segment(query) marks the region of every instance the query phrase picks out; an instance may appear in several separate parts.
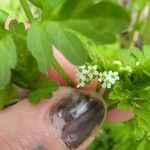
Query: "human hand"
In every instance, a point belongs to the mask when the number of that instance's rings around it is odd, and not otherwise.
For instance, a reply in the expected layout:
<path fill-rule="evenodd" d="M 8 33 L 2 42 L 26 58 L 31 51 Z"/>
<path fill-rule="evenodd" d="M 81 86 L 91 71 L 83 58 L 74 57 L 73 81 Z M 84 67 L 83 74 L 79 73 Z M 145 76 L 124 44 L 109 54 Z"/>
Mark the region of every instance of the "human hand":
<path fill-rule="evenodd" d="M 85 103 L 83 99 L 92 91 L 95 91 L 96 85 L 96 80 L 87 87 L 83 89 L 77 90 L 83 92 L 77 92 L 73 89 L 65 87 L 60 88 L 54 95 L 51 99 L 43 101 L 37 105 L 32 105 L 26 99 L 0 112 L 0 126 L 1 130 L 0 137 L 0 144 L 1 150 L 9 150 L 7 149 L 16 150 L 23 150 L 21 149 L 30 150 L 66 150 L 72 148 L 79 150 L 85 150 L 95 137 L 98 126 L 102 121 L 105 117 L 105 107 L 102 102 L 100 97 L 98 95 L 98 99 L 100 99 L 99 103 L 95 102 L 94 105 L 88 99 Z M 132 116 L 132 111 L 122 111 L 118 109 L 114 109 L 107 113 L 106 121 L 111 121 L 115 122 L 129 120 Z M 79 119 L 74 119 L 69 122 L 64 129 L 64 117 L 62 121 L 62 119 L 56 116 L 54 112 L 57 111 L 59 105 L 64 102 L 67 94 L 70 102 L 62 106 L 66 116 L 73 115 L 71 111 L 72 110 L 77 113 L 79 113 Z M 74 85 L 76 85 L 75 77 L 75 73 L 76 67 L 71 64 L 56 50 L 54 52 L 57 59 L 73 81 Z M 48 73 L 49 78 L 57 80 L 62 86 L 66 86 L 64 82 L 53 68 Z M 83 95 L 77 106 L 77 104 L 72 104 L 72 100 L 75 95 Z M 99 95 L 103 96 L 106 90 L 100 89 Z M 88 106 L 86 111 L 84 106 Z M 70 95 L 74 95 L 71 99 Z M 78 137 L 73 137 L 75 135 Z M 94 97 L 91 98 L 94 99 Z"/>

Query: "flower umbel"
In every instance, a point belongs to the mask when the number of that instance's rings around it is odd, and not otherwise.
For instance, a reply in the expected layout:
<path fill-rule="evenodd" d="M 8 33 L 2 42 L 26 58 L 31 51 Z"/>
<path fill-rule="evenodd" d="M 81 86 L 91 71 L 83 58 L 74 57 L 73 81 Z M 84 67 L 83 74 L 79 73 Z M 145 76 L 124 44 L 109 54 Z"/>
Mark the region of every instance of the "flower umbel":
<path fill-rule="evenodd" d="M 77 88 L 82 87 L 83 87 L 87 84 L 89 84 L 92 80 L 93 79 L 97 78 L 98 80 L 101 84 L 103 88 L 107 88 L 109 89 L 111 88 L 113 84 L 115 84 L 118 79 L 119 81 L 119 73 L 115 71 L 116 72 L 114 72 L 110 70 L 111 71 L 98 72 L 97 67 L 96 65 L 92 66 L 91 65 L 87 66 L 83 65 L 83 66 L 78 67 L 77 72 L 77 76 L 76 78 L 78 82 Z"/>
<path fill-rule="evenodd" d="M 113 84 L 115 84 L 116 81 L 119 80 L 119 76 L 117 75 L 120 73 L 116 72 L 112 72 L 111 69 L 109 72 L 105 71 L 102 73 L 100 71 L 98 81 L 101 82 L 103 88 L 107 88 L 110 89 L 111 88 Z"/>
<path fill-rule="evenodd" d="M 78 82 L 77 89 L 79 87 L 83 87 L 87 84 L 89 84 L 91 80 L 96 78 L 99 73 L 97 70 L 97 65 L 91 66 L 92 65 L 87 66 L 85 65 L 81 65 L 83 66 L 79 66 L 77 69 L 77 77 L 76 78 Z"/>

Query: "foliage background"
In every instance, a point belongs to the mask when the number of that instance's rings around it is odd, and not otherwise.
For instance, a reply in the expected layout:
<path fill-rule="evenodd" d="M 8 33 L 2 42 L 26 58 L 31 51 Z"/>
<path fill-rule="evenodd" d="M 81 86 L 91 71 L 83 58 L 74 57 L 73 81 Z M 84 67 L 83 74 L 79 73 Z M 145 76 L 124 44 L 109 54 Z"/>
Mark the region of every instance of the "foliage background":
<path fill-rule="evenodd" d="M 135 137 L 135 135 L 133 127 L 133 121 L 131 120 L 124 123 L 113 123 L 109 124 L 105 123 L 102 128 L 99 132 L 95 141 L 89 146 L 88 150 L 146 150 L 150 149 L 150 135 L 148 134 L 144 135 L 144 139 L 138 141 Z M 19 0 L 0 0 L 0 9 L 4 9 L 5 11 L 9 13 L 12 18 L 15 18 L 20 21 L 24 21 L 27 20 L 26 16 L 19 2 Z M 41 12 L 32 5 L 30 4 L 32 12 L 33 12 L 34 16 Z M 141 7 L 143 1 L 145 0 L 138 0 L 141 5 L 139 6 Z M 136 10 L 139 5 L 133 7 L 135 8 Z M 132 10 L 133 9 L 129 10 L 132 11 Z"/>

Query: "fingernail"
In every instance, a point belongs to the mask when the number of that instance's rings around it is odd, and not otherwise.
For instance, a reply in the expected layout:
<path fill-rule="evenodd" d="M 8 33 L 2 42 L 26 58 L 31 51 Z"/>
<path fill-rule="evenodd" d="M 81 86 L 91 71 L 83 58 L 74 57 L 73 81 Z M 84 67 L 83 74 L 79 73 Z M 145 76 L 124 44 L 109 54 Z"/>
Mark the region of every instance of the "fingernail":
<path fill-rule="evenodd" d="M 63 141 L 66 145 L 68 148 L 72 149 L 76 148 L 86 140 L 91 134 L 91 133 L 96 126 L 101 124 L 104 119 L 106 112 L 106 108 L 104 102 L 101 97 L 100 97 L 95 93 L 90 94 L 86 94 L 82 92 L 77 91 L 73 91 L 70 95 L 64 98 L 58 105 L 53 108 L 52 113 L 52 122 L 56 129 L 60 131 L 61 137 Z"/>

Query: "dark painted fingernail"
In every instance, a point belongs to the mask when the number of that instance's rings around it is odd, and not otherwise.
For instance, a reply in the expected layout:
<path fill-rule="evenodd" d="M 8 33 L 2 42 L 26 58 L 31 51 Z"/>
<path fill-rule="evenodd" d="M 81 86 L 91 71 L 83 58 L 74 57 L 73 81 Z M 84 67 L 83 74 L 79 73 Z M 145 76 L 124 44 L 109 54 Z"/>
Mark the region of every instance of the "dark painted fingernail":
<path fill-rule="evenodd" d="M 104 118 L 106 113 L 106 109 L 103 101 L 101 97 L 97 96 L 95 92 L 95 94 L 87 94 L 77 91 L 73 91 L 71 94 L 63 99 L 60 104 L 57 105 L 52 111 L 52 122 L 57 129 L 60 130 L 61 136 L 62 139 L 68 148 L 73 149 L 71 148 L 76 148 L 84 141 L 89 137 L 94 128 L 102 122 Z"/>

